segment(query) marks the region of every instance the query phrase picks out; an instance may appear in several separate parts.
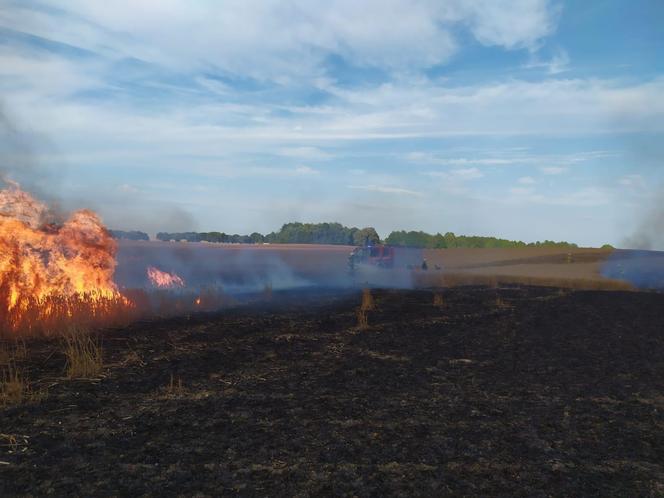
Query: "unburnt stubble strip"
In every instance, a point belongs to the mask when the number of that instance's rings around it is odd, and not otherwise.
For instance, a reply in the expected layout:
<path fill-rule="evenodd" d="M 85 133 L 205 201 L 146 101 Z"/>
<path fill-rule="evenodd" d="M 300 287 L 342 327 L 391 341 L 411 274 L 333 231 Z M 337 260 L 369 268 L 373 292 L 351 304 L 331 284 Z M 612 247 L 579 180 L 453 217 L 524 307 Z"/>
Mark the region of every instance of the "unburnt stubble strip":
<path fill-rule="evenodd" d="M 2 370 L 0 374 L 0 406 L 5 406 L 19 404 L 23 402 L 27 398 L 28 392 L 28 384 L 23 375 L 16 367 L 12 360 Z"/>
<path fill-rule="evenodd" d="M 102 370 L 103 366 L 103 361 L 102 348 L 98 339 L 94 337 L 87 331 L 78 329 L 72 331 L 63 338 L 63 348 L 66 359 L 66 374 L 68 378 L 93 378 L 98 377 Z"/>
<path fill-rule="evenodd" d="M 182 380 L 179 376 L 176 380 L 173 374 L 171 374 L 169 383 L 164 389 L 165 394 L 169 396 L 179 396 L 184 394 L 185 390 Z"/>
<path fill-rule="evenodd" d="M 370 289 L 366 288 L 362 292 L 361 310 L 366 311 L 370 311 L 375 309 L 375 302 Z"/>
<path fill-rule="evenodd" d="M 363 310 L 361 307 L 357 309 L 357 321 L 358 319 L 357 327 L 358 329 L 363 330 L 367 329 L 369 325 L 368 322 L 368 315 L 366 310 Z"/>

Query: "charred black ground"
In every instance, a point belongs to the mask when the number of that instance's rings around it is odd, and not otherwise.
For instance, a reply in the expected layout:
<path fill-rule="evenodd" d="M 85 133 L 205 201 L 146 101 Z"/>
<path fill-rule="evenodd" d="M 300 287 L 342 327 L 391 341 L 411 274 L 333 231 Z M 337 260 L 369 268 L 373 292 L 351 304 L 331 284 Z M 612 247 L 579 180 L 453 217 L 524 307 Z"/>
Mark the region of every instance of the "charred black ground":
<path fill-rule="evenodd" d="M 0 413 L 0 495 L 121 495 L 366 496 L 412 495 L 427 496 L 664 496 L 664 295 L 632 292 L 573 292 L 525 287 L 500 289 L 462 288 L 443 291 L 443 307 L 434 307 L 431 291 L 374 291 L 377 309 L 369 313 L 369 330 L 355 330 L 359 292 L 275 293 L 270 304 L 244 306 L 221 313 L 142 323 L 104 334 L 105 376 L 95 381 L 62 380 L 63 359 L 53 341 L 31 341 L 22 367 L 37 386 L 48 387 L 48 396 L 41 403 L 4 408 Z"/>

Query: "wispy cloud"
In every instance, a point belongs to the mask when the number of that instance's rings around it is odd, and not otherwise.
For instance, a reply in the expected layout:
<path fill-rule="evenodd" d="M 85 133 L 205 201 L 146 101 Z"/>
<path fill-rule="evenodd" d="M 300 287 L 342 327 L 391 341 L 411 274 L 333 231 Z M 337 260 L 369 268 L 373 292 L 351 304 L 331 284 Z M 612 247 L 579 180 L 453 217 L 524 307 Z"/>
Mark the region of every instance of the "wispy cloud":
<path fill-rule="evenodd" d="M 380 193 L 402 195 L 418 197 L 424 197 L 424 193 L 412 190 L 399 187 L 375 185 L 370 184 L 368 185 L 348 185 L 348 188 L 355 190 L 361 190 Z"/>
<path fill-rule="evenodd" d="M 186 69 L 217 67 L 229 72 L 286 83 L 303 76 L 318 76 L 320 65 L 331 52 L 363 65 L 378 66 L 391 70 L 425 67 L 445 62 L 457 51 L 456 31 L 464 28 L 482 44 L 510 49 L 534 47 L 554 30 L 558 20 L 557 11 L 548 0 L 524 0 L 517 5 L 507 0 L 496 0 L 490 3 L 480 0 L 451 0 L 444 3 L 391 0 L 388 9 L 382 1 L 368 0 L 360 4 L 338 0 L 325 3 L 297 0 L 288 3 L 253 0 L 194 3 L 183 0 L 169 0 L 166 4 L 147 0 L 121 0 L 103 5 L 83 0 L 72 0 L 64 4 L 55 0 L 44 0 L 40 3 L 14 4 L 0 15 L 0 24 L 74 46 L 81 44 L 107 56 L 130 57 L 173 68 Z"/>
<path fill-rule="evenodd" d="M 617 182 L 622 186 L 637 190 L 642 190 L 646 189 L 646 181 L 641 174 L 631 174 L 621 177 Z"/>
<path fill-rule="evenodd" d="M 568 71 L 570 60 L 568 53 L 564 49 L 559 49 L 547 60 L 541 60 L 536 54 L 532 54 L 529 62 L 522 67 L 530 69 L 545 69 L 548 74 L 555 75 Z"/>
<path fill-rule="evenodd" d="M 555 194 L 545 194 L 537 191 L 531 187 L 512 187 L 509 191 L 510 195 L 502 199 L 497 199 L 498 202 L 503 202 L 515 204 L 537 204 L 555 206 L 578 207 L 594 207 L 603 206 L 611 203 L 613 199 L 611 192 L 605 189 L 597 187 L 588 187 L 570 192 L 559 193 Z"/>
<path fill-rule="evenodd" d="M 428 152 L 411 152 L 406 155 L 406 159 L 411 162 L 425 164 L 431 164 L 455 166 L 466 166 L 477 165 L 484 166 L 506 165 L 514 163 L 514 159 L 500 158 L 462 158 L 458 157 L 454 158 L 446 158 L 434 153 Z"/>
<path fill-rule="evenodd" d="M 484 175 L 478 168 L 472 167 L 474 168 L 466 168 L 456 169 L 448 171 L 431 171 L 423 174 L 433 177 L 437 177 L 449 180 L 471 180 L 478 179 L 484 177 Z"/>
<path fill-rule="evenodd" d="M 278 150 L 278 154 L 282 156 L 301 159 L 316 160 L 327 160 L 332 158 L 332 155 L 316 147 L 302 146 L 304 147 L 292 147 L 282 148 Z"/>
<path fill-rule="evenodd" d="M 319 171 L 315 169 L 305 165 L 302 165 L 295 168 L 295 173 L 299 175 L 314 175 L 319 174 Z"/>
<path fill-rule="evenodd" d="M 492 157 L 446 157 L 438 152 L 412 152 L 405 155 L 406 160 L 414 164 L 449 166 L 472 166 L 481 167 L 520 166 L 527 166 L 539 169 L 545 175 L 555 175 L 563 173 L 571 166 L 602 159 L 615 158 L 618 154 L 614 151 L 592 150 L 558 154 L 544 153 L 535 153 L 522 148 L 509 149 Z M 561 166 L 551 166 L 550 163 L 557 163 Z"/>
<path fill-rule="evenodd" d="M 546 167 L 541 167 L 540 170 L 543 174 L 548 175 L 559 175 L 564 173 L 568 170 L 566 167 L 554 166 L 550 166 Z"/>

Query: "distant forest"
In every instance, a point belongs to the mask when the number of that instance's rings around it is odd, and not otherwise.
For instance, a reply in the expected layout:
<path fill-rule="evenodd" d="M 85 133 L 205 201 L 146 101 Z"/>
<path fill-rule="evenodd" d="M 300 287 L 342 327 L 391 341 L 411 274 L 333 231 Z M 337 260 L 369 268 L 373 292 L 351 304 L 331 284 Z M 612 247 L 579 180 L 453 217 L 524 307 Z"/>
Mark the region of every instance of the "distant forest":
<path fill-rule="evenodd" d="M 380 243 L 380 239 L 374 228 L 359 228 L 354 227 L 349 228 L 337 223 L 320 223 L 316 224 L 304 223 L 287 223 L 278 231 L 265 235 L 255 232 L 250 235 L 227 234 L 222 232 L 195 232 L 173 233 L 161 232 L 157 234 L 157 239 L 162 241 L 181 240 L 192 242 L 241 243 L 277 243 L 316 244 L 359 245 Z"/>
<path fill-rule="evenodd" d="M 316 244 L 359 245 L 384 243 L 388 245 L 421 248 L 515 248 L 536 247 L 577 248 L 577 244 L 566 242 L 546 241 L 530 243 L 491 237 L 456 235 L 452 232 L 432 234 L 420 231 L 392 231 L 383 242 L 373 227 L 361 228 L 347 227 L 337 223 L 288 223 L 283 225 L 279 231 L 265 235 L 255 232 L 249 235 L 229 234 L 221 232 L 159 232 L 155 238 L 162 241 L 179 241 L 221 243 L 272 244 Z M 119 239 L 140 240 L 150 240 L 145 232 L 110 230 L 112 236 Z"/>
<path fill-rule="evenodd" d="M 393 231 L 384 241 L 387 245 L 427 248 L 514 248 L 537 247 L 570 248 L 574 248 L 578 247 L 576 244 L 563 241 L 559 242 L 547 240 L 540 242 L 527 243 L 519 241 L 491 237 L 456 235 L 450 231 L 444 234 L 438 233 L 434 235 L 419 231 Z"/>

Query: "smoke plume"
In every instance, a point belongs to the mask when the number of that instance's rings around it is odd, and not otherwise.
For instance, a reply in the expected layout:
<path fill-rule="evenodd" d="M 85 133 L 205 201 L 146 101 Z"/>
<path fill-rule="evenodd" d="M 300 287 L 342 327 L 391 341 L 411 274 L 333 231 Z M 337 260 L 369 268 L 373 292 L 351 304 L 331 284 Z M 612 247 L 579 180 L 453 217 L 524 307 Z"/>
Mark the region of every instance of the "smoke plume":
<path fill-rule="evenodd" d="M 64 177 L 64 173 L 61 168 L 57 171 L 45 167 L 37 159 L 39 154 L 45 154 L 52 151 L 52 146 L 46 137 L 34 133 L 19 124 L 17 119 L 13 117 L 5 105 L 0 100 L 0 182 L 15 182 L 47 202 L 52 209 L 59 210 L 56 195 L 58 186 Z"/>
<path fill-rule="evenodd" d="M 633 234 L 628 237 L 624 240 L 624 246 L 628 248 L 650 250 L 664 250 L 664 189 L 660 189 L 653 198 L 652 202 L 652 206 L 646 213 L 645 217 L 638 222 L 637 227 Z"/>

